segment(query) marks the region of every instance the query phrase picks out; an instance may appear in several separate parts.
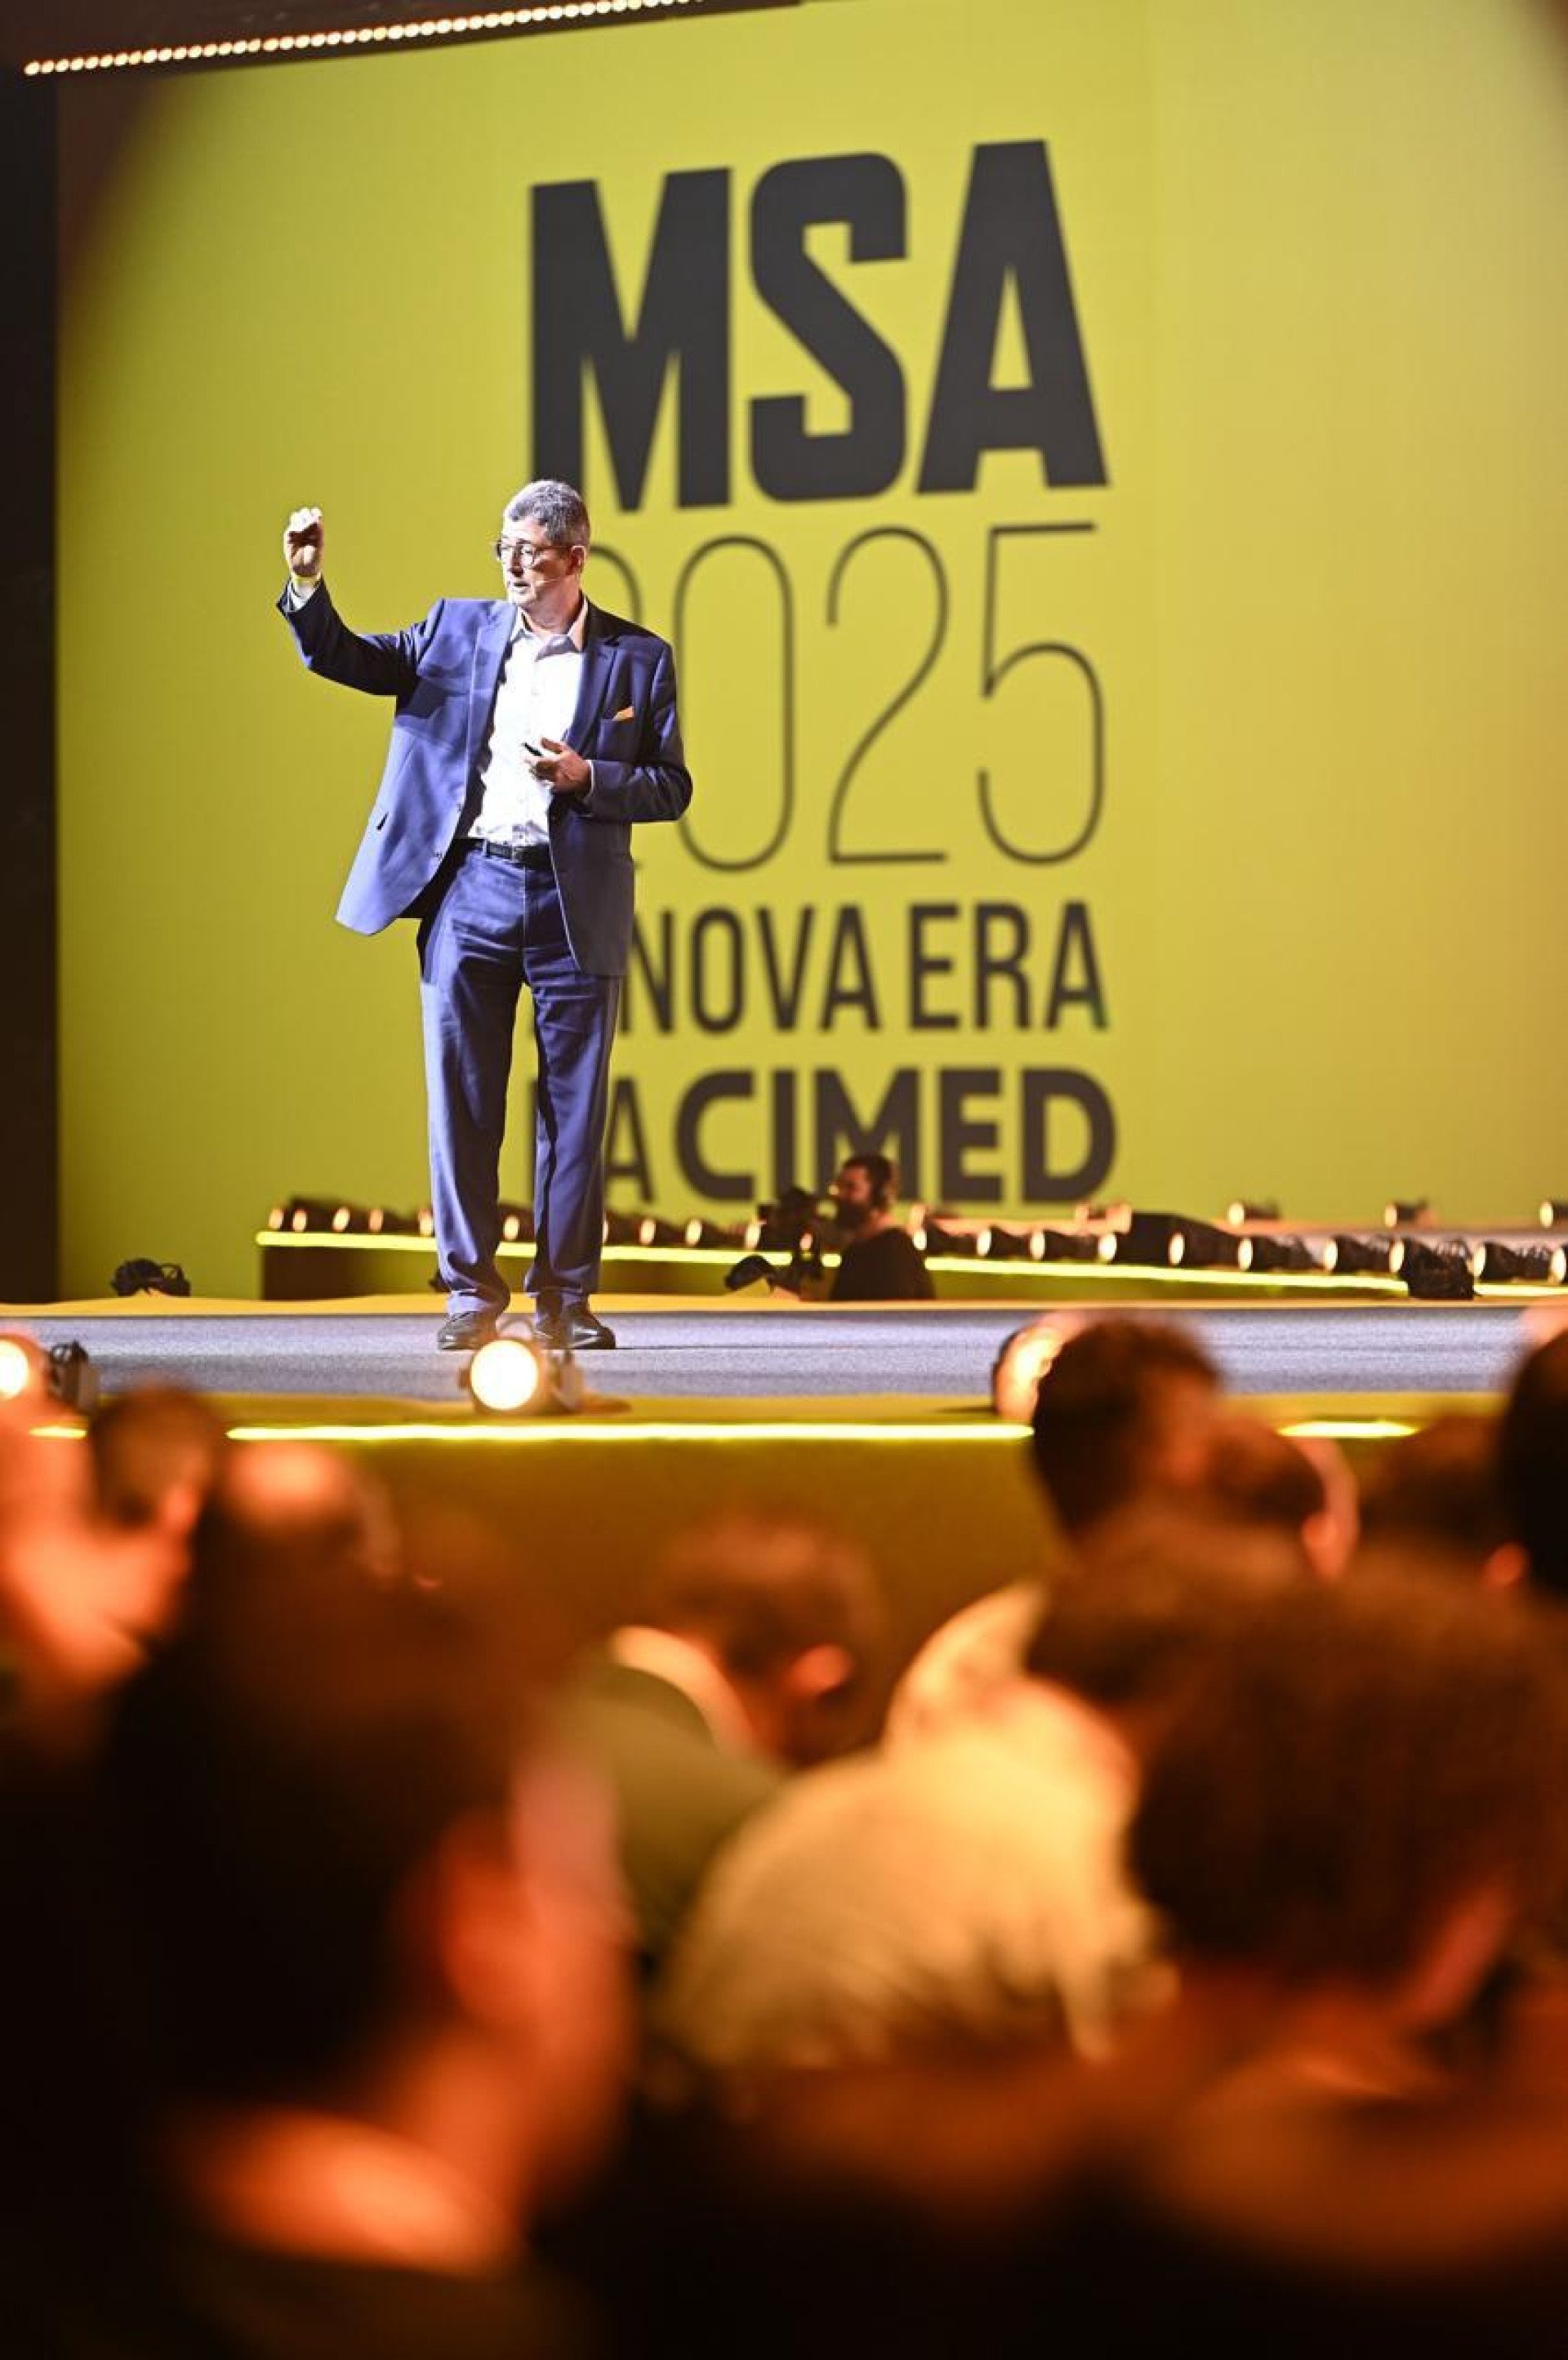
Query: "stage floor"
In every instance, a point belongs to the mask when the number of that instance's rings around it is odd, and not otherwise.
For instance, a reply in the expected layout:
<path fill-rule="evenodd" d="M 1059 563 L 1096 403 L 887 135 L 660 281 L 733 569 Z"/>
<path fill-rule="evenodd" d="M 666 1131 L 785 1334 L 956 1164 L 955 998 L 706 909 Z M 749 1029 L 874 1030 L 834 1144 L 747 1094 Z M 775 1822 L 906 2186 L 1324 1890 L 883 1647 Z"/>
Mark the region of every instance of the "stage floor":
<path fill-rule="evenodd" d="M 1019 1326 L 1049 1313 L 1039 1302 L 850 1308 L 661 1297 L 600 1298 L 620 1340 L 616 1351 L 583 1356 L 583 1374 L 594 1394 L 613 1397 L 617 1416 L 720 1414 L 738 1421 L 814 1411 L 838 1420 L 988 1413 L 990 1370 L 1001 1343 Z M 332 1400 L 337 1414 L 373 1423 L 403 1411 L 457 1406 L 463 1360 L 433 1349 L 439 1312 L 419 1296 L 294 1307 L 179 1303 L 146 1296 L 134 1302 L 50 1306 L 0 1316 L 49 1345 L 75 1338 L 88 1349 L 106 1393 L 149 1381 L 173 1382 L 255 1407 L 301 1410 Z M 1522 1310 L 1500 1304 L 1247 1304 L 1173 1308 L 1161 1300 L 1158 1314 L 1191 1330 L 1218 1361 L 1230 1392 L 1287 1415 L 1315 1418 L 1393 1416 L 1497 1396 L 1529 1342 Z"/>
<path fill-rule="evenodd" d="M 1024 1430 L 997 1419 L 989 1405 L 990 1369 L 1006 1337 L 1048 1309 L 1038 1301 L 857 1309 L 670 1295 L 598 1298 L 620 1347 L 582 1360 L 590 1398 L 581 1415 L 506 1420 L 477 1416 L 461 1387 L 463 1360 L 433 1349 L 440 1312 L 425 1295 L 293 1306 L 138 1299 L 0 1310 L 0 1329 L 26 1328 L 46 1345 L 80 1340 L 109 1395 L 145 1381 L 178 1382 L 214 1397 L 234 1437 L 261 1445 L 306 1438 L 349 1454 L 398 1499 L 447 1498 L 501 1534 L 561 1643 L 580 1644 L 635 1611 L 641 1572 L 659 1546 L 699 1519 L 724 1513 L 806 1512 L 863 1544 L 880 1577 L 888 1610 L 889 1667 L 905 1661 L 944 1617 L 1002 1581 L 1049 1574 L 1061 1543 L 1050 1528 Z M 1231 1393 L 1287 1430 L 1332 1434 L 1359 1469 L 1398 1435 L 1447 1409 L 1495 1402 L 1531 1338 L 1521 1305 L 1307 1301 L 1171 1306 L 1168 1295 L 1137 1306 L 1123 1295 L 1117 1309 L 1148 1308 L 1189 1328 L 1216 1358 Z"/>

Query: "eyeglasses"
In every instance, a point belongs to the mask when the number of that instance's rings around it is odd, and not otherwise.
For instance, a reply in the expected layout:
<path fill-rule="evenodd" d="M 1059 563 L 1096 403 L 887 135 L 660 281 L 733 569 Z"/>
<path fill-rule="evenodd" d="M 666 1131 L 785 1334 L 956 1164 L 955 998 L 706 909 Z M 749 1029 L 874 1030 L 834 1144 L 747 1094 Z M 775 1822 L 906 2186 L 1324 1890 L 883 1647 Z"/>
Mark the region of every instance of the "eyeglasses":
<path fill-rule="evenodd" d="M 561 545 L 549 542 L 535 542 L 520 539 L 513 541 L 498 540 L 493 544 L 494 553 L 502 564 L 508 566 L 517 560 L 528 571 L 537 570 L 548 558 L 561 553 Z"/>

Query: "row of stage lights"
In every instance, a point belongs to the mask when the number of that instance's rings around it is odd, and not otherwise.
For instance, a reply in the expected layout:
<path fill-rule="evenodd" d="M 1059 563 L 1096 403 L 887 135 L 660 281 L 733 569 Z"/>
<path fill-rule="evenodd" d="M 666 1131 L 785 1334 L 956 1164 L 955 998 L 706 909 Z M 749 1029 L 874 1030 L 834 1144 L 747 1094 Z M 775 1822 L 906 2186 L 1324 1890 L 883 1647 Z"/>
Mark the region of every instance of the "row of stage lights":
<path fill-rule="evenodd" d="M 923 1245 L 959 1246 L 979 1260 L 997 1236 L 1024 1240 L 1030 1259 L 1166 1269 L 1230 1267 L 1244 1271 L 1353 1272 L 1403 1279 L 1412 1296 L 1454 1299 L 1472 1294 L 1476 1282 L 1568 1283 L 1568 1249 L 1560 1244 L 1427 1239 L 1386 1231 L 1323 1238 L 1314 1251 L 1302 1237 L 1274 1233 L 1238 1234 L 1237 1229 L 1132 1210 L 1117 1228 L 1071 1231 L 940 1230 L 933 1223 L 912 1229 Z M 528 1335 L 501 1335 L 481 1347 L 460 1372 L 457 1382 L 480 1415 L 506 1418 L 573 1415 L 587 1405 L 581 1371 L 571 1351 L 553 1351 Z M 0 1336 L 0 1402 L 30 1399 L 89 1415 L 99 1399 L 96 1372 L 82 1345 L 69 1341 L 47 1349 L 27 1336 Z M 993 1404 L 1000 1416 L 1028 1423 L 1040 1380 L 1072 1328 L 1047 1317 L 1009 1336 L 992 1371 Z M 429 1236 L 429 1214 L 401 1217 L 307 1198 L 273 1208 L 270 1229 L 299 1235 L 314 1229 L 324 1210 L 328 1233 Z M 630 1241 L 651 1247 L 664 1241 L 730 1251 L 766 1237 L 763 1221 L 722 1229 L 695 1218 L 682 1228 L 650 1217 L 611 1216 L 606 1233 L 625 1225 Z M 528 1208 L 516 1207 L 506 1218 L 532 1236 Z M 1541 1210 L 1560 1217 L 1567 1208 L 1554 1202 Z M 1218 1240 L 1230 1259 L 1221 1263 Z"/>
<path fill-rule="evenodd" d="M 530 1337 L 501 1335 L 484 1345 L 460 1372 L 457 1382 L 480 1413 L 506 1416 L 573 1414 L 585 1405 L 586 1397 L 579 1366 L 570 1351 L 553 1352 Z M 73 1339 L 47 1348 L 28 1334 L 0 1334 L 0 1404 L 25 1404 L 41 1414 L 59 1409 L 89 1418 L 98 1406 L 101 1390 L 98 1373 L 85 1347 Z"/>
<path fill-rule="evenodd" d="M 317 1237 L 338 1236 L 434 1239 L 433 1215 L 428 1206 L 409 1213 L 321 1198 L 294 1196 L 270 1209 L 267 1224 L 269 1233 Z M 766 1226 L 760 1221 L 723 1226 L 695 1217 L 681 1225 L 655 1216 L 612 1213 L 605 1217 L 604 1237 L 605 1244 L 655 1250 L 681 1248 L 725 1251 L 759 1242 Z M 532 1244 L 536 1235 L 532 1207 L 505 1203 L 501 1208 L 502 1240 L 506 1244 Z"/>
<path fill-rule="evenodd" d="M 1395 1229 L 1321 1234 L 1273 1229 L 1250 1230 L 1167 1214 L 1133 1212 L 1123 1226 L 1094 1235 L 1065 1234 L 1063 1241 L 1078 1251 L 1060 1257 L 1111 1266 L 1195 1272 L 1232 1270 L 1244 1274 L 1312 1273 L 1343 1278 L 1364 1276 L 1402 1279 L 1413 1295 L 1460 1296 L 1480 1283 L 1568 1284 L 1568 1247 L 1552 1239 L 1441 1237 Z"/>
<path fill-rule="evenodd" d="M 1081 1207 L 1072 1227 L 956 1224 L 916 1208 L 909 1221 L 910 1235 L 929 1259 L 1251 1275 L 1295 1274 L 1402 1280 L 1412 1294 L 1433 1297 L 1464 1295 L 1476 1284 L 1568 1284 L 1568 1247 L 1556 1235 L 1443 1238 L 1426 1229 L 1431 1209 L 1421 1201 L 1389 1201 L 1380 1229 L 1330 1233 L 1290 1230 L 1279 1226 L 1277 1208 L 1236 1200 L 1221 1224 L 1189 1216 L 1118 1207 L 1105 1215 Z M 759 1247 L 808 1251 L 830 1241 L 822 1231 L 803 1226 L 797 1234 L 765 1217 L 742 1224 L 716 1224 L 696 1216 L 681 1224 L 651 1215 L 611 1212 L 604 1220 L 605 1245 L 647 1251 L 754 1251 Z M 267 1227 L 272 1234 L 431 1239 L 434 1223 L 428 1207 L 409 1214 L 298 1196 L 270 1209 Z M 502 1236 L 507 1244 L 532 1243 L 535 1233 L 531 1207 L 506 1204 L 502 1210 Z M 1538 1221 L 1546 1234 L 1568 1228 L 1568 1200 L 1547 1198 L 1539 1206 Z"/>
<path fill-rule="evenodd" d="M 481 1414 L 507 1416 L 573 1414 L 584 1406 L 586 1397 L 578 1365 L 570 1352 L 554 1353 L 527 1337 L 500 1336 L 485 1344 L 460 1373 L 457 1382 Z M 45 1347 L 26 1334 L 0 1334 L 0 1404 L 24 1403 L 41 1414 L 61 1409 L 87 1418 L 98 1407 L 100 1386 L 97 1371 L 85 1348 L 76 1340 Z"/>
<path fill-rule="evenodd" d="M 223 63 L 464 38 L 702 5 L 702 0 L 540 0 L 539 5 L 397 23 L 169 44 L 29 60 L 23 71 L 30 78 L 199 63 Z"/>
<path fill-rule="evenodd" d="M 575 1415 L 589 1407 L 617 1407 L 623 1404 L 589 1402 L 579 1364 L 570 1350 L 553 1351 L 530 1336 L 501 1334 L 482 1345 L 459 1372 L 456 1382 L 478 1416 L 503 1420 Z M 45 1348 L 27 1335 L 0 1335 L 0 1404 L 25 1404 L 40 1415 L 61 1410 L 89 1418 L 99 1404 L 98 1373 L 79 1341 Z M 1005 1342 L 992 1372 L 993 1404 L 999 1415 L 1027 1424 L 1039 1382 L 1064 1338 L 1065 1331 L 1042 1320 L 1017 1332 Z"/>
<path fill-rule="evenodd" d="M 459 1373 L 456 1384 L 480 1416 L 506 1420 L 577 1415 L 589 1404 L 579 1364 L 570 1351 L 554 1352 L 529 1336 L 502 1334 L 481 1345 Z M 26 1335 L 0 1335 L 0 1403 L 26 1403 L 41 1414 L 59 1408 L 90 1417 L 100 1399 L 97 1373 L 80 1342 L 46 1349 Z M 992 1373 L 993 1403 L 999 1415 L 1026 1423 L 1031 1414 L 1035 1387 L 1064 1338 L 1060 1330 L 1042 1320 L 1007 1338 Z"/>
<path fill-rule="evenodd" d="M 812 1243 L 810 1232 L 782 1236 L 762 1217 L 745 1223 L 718 1224 L 696 1216 L 681 1224 L 656 1216 L 610 1212 L 605 1215 L 603 1235 L 606 1246 L 659 1251 L 687 1250 L 720 1252 L 756 1249 L 765 1243 L 784 1248 Z M 354 1237 L 432 1240 L 435 1230 L 430 1207 L 405 1212 L 319 1197 L 293 1196 L 269 1209 L 267 1226 L 269 1234 L 315 1238 Z M 501 1208 L 501 1239 L 506 1245 L 532 1244 L 537 1235 L 530 1206 L 504 1203 Z"/>

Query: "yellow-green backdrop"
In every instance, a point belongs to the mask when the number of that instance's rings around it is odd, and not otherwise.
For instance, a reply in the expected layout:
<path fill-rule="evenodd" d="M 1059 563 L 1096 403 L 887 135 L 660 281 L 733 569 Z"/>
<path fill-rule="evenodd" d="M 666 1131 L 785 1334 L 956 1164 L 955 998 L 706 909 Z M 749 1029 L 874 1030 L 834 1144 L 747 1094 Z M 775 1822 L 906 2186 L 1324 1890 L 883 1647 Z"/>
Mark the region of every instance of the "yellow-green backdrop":
<path fill-rule="evenodd" d="M 856 0 L 853 4 L 70 88 L 63 107 L 60 694 L 65 1285 L 95 1292 L 124 1254 L 178 1255 L 203 1292 L 251 1291 L 257 1221 L 289 1189 L 411 1205 L 423 1194 L 422 1103 L 409 928 L 366 943 L 331 921 L 385 748 L 387 712 L 307 677 L 273 608 L 286 510 L 321 505 L 338 604 L 365 628 L 412 621 L 441 594 L 485 595 L 499 503 L 539 464 L 533 311 L 543 188 L 590 182 L 629 327 L 673 175 L 718 174 L 730 322 L 725 497 L 683 503 L 673 370 L 640 488 L 618 480 L 593 384 L 583 395 L 584 482 L 604 550 L 589 592 L 677 636 L 695 797 L 688 829 L 641 832 L 639 896 L 648 962 L 631 982 L 613 1153 L 616 1201 L 725 1212 L 792 1174 L 809 1180 L 885 1103 L 920 1194 L 1021 1215 L 1066 1188 L 1212 1209 L 1236 1189 L 1348 1221 L 1419 1190 L 1458 1218 L 1497 1218 L 1568 1187 L 1568 1120 L 1552 1044 L 1568 985 L 1561 874 L 1567 825 L 1568 42 L 1537 0 Z M 812 451 L 853 422 L 848 397 L 759 286 L 757 188 L 831 158 L 903 212 L 876 257 L 824 219 L 798 241 L 905 388 L 905 456 L 885 488 L 791 497 L 753 469 L 754 404 L 793 395 Z M 1099 452 L 985 447 L 968 486 L 921 488 L 942 355 L 1013 421 L 1062 359 L 1073 338 Z M 998 153 L 1020 171 L 953 316 L 975 191 Z M 1037 279 L 1053 210 L 1071 295 L 1041 329 Z M 520 1075 L 506 1189 L 528 1187 Z"/>

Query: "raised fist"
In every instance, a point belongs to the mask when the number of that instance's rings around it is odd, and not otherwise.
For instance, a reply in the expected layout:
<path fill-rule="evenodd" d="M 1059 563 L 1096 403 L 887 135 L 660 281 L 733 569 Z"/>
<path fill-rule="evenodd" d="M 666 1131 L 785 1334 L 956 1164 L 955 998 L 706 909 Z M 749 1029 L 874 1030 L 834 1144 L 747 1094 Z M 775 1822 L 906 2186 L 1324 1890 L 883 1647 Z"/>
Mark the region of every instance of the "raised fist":
<path fill-rule="evenodd" d="M 283 548 L 288 568 L 293 579 L 302 584 L 319 581 L 322 567 L 323 527 L 321 510 L 317 508 L 301 508 L 291 513 L 283 539 Z"/>

